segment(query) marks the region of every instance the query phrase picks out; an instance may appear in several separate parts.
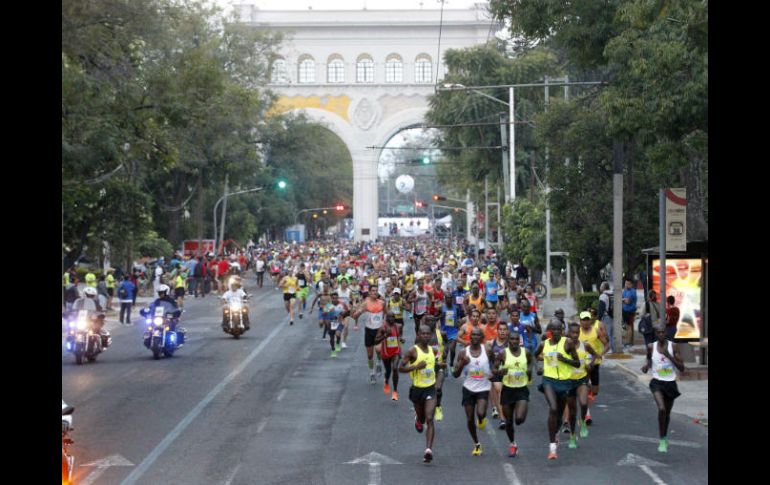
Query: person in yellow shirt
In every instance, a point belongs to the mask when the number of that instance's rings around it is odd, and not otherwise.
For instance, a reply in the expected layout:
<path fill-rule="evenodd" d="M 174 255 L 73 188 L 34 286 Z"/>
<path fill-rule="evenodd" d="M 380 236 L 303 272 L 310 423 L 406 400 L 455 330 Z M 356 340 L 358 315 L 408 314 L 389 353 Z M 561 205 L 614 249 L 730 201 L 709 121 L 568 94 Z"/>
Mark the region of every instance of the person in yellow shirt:
<path fill-rule="evenodd" d="M 283 289 L 283 297 L 286 310 L 290 317 L 290 325 L 293 325 L 295 300 L 298 289 L 298 279 L 294 276 L 289 274 L 287 270 L 284 270 L 284 275 L 280 281 L 278 286 Z"/>
<path fill-rule="evenodd" d="M 495 356 L 494 371 L 502 380 L 503 385 L 500 400 L 505 421 L 505 430 L 510 442 L 509 447 L 509 458 L 517 455 L 518 445 L 515 441 L 513 425 L 519 426 L 525 421 L 528 409 L 529 393 L 528 385 L 532 382 L 532 378 L 535 359 L 527 348 L 522 347 L 518 329 L 514 328 L 509 335 L 506 349 Z"/>
<path fill-rule="evenodd" d="M 86 275 L 85 278 L 85 282 L 87 287 L 97 288 L 96 287 L 97 285 L 96 276 L 93 271 L 89 271 Z"/>
<path fill-rule="evenodd" d="M 188 272 L 187 268 L 183 268 L 177 275 L 175 279 L 175 294 L 177 302 L 179 308 L 183 308 L 184 302 L 186 279 L 187 281 Z"/>
<path fill-rule="evenodd" d="M 436 368 L 446 368 L 446 362 L 437 363 L 435 354 L 429 344 L 432 336 L 431 328 L 423 323 L 417 333 L 416 344 L 407 351 L 398 369 L 402 373 L 409 373 L 412 381 L 409 393 L 409 397 L 413 404 L 416 413 L 415 422 L 415 428 L 421 434 L 426 426 L 426 449 L 423 456 L 423 461 L 428 464 L 433 458 L 432 448 L 434 437 L 434 416 L 436 405 Z"/>
<path fill-rule="evenodd" d="M 107 289 L 108 294 L 107 309 L 112 311 L 112 301 L 116 285 L 115 280 L 113 273 L 115 272 L 114 268 L 109 268 L 105 281 Z"/>

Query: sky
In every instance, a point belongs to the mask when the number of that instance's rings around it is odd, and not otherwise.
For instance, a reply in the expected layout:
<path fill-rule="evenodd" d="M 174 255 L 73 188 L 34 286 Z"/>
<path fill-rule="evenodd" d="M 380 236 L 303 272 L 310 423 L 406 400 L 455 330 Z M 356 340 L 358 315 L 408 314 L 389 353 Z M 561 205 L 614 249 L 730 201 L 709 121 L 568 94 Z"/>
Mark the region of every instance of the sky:
<path fill-rule="evenodd" d="M 264 10 L 307 10 L 309 5 L 316 10 L 357 10 L 365 7 L 370 10 L 401 9 L 419 9 L 422 2 L 422 9 L 441 9 L 441 0 L 213 0 L 222 7 L 228 7 L 234 4 L 250 4 L 255 5 Z M 482 0 L 445 0 L 444 9 L 463 9 L 470 8 L 475 3 L 487 3 Z"/>

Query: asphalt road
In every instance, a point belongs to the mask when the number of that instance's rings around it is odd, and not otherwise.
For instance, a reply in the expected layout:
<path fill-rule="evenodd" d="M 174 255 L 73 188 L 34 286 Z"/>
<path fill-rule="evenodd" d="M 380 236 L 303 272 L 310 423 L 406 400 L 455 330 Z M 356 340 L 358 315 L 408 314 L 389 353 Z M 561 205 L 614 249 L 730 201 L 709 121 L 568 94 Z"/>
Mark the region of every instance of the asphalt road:
<path fill-rule="evenodd" d="M 507 458 L 507 437 L 490 416 L 486 430 L 478 431 L 485 452 L 479 457 L 471 456 L 472 444 L 461 405 L 461 381 L 450 378 L 444 383 L 444 420 L 437 423 L 433 464 L 422 464 L 425 438 L 414 430 L 412 406 L 408 399 L 409 376 L 402 373 L 399 390 L 400 400 L 395 402 L 383 393 L 381 378 L 376 385 L 369 384 L 362 331 L 350 331 L 349 346 L 331 360 L 328 340 L 322 342 L 314 314 L 289 326 L 280 293 L 267 284 L 262 290 L 255 289 L 253 276 L 248 278 L 246 288 L 251 294 L 252 329 L 238 341 L 220 331 L 217 298 L 187 299 L 183 323 L 188 330 L 187 344 L 172 357 L 155 361 L 141 342 L 142 326 L 112 326 L 113 346 L 93 363 L 77 366 L 72 355 L 65 352 L 62 337 L 62 388 L 64 401 L 76 408 L 73 434 L 77 484 L 449 484 L 580 484 L 613 483 L 702 484 L 708 482 L 708 430 L 675 413 L 671 419 L 669 454 L 657 453 L 657 412 L 648 390 L 619 371 L 603 369 L 601 393 L 591 409 L 594 420 L 588 439 L 578 441 L 579 449 L 567 449 L 567 434 L 562 434 L 558 460 L 548 462 L 547 410 L 543 396 L 532 386 L 528 420 L 516 429 L 519 457 Z M 409 345 L 414 337 L 410 320 L 405 333 Z"/>

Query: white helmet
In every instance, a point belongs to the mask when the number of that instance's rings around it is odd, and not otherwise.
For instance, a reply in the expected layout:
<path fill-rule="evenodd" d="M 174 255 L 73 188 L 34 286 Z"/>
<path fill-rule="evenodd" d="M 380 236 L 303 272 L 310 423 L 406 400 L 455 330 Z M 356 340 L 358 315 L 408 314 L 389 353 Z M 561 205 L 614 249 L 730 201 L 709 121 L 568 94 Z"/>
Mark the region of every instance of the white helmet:
<path fill-rule="evenodd" d="M 97 291 L 95 288 L 91 287 L 88 287 L 84 289 L 84 295 L 88 297 L 94 297 L 97 295 Z"/>
<path fill-rule="evenodd" d="M 164 292 L 167 293 L 171 290 L 170 289 L 168 285 L 163 284 L 159 286 L 157 291 L 159 294 Z"/>

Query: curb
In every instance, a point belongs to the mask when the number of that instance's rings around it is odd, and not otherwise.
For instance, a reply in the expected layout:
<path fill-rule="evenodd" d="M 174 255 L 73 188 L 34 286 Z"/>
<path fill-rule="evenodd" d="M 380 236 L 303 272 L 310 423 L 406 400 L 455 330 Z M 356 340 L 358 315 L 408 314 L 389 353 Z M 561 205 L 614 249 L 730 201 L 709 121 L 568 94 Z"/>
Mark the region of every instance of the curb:
<path fill-rule="evenodd" d="M 612 367 L 618 368 L 633 378 L 635 378 L 640 382 L 648 385 L 651 380 L 651 376 L 641 374 L 633 370 L 629 367 L 622 363 L 618 362 L 614 362 Z"/>

